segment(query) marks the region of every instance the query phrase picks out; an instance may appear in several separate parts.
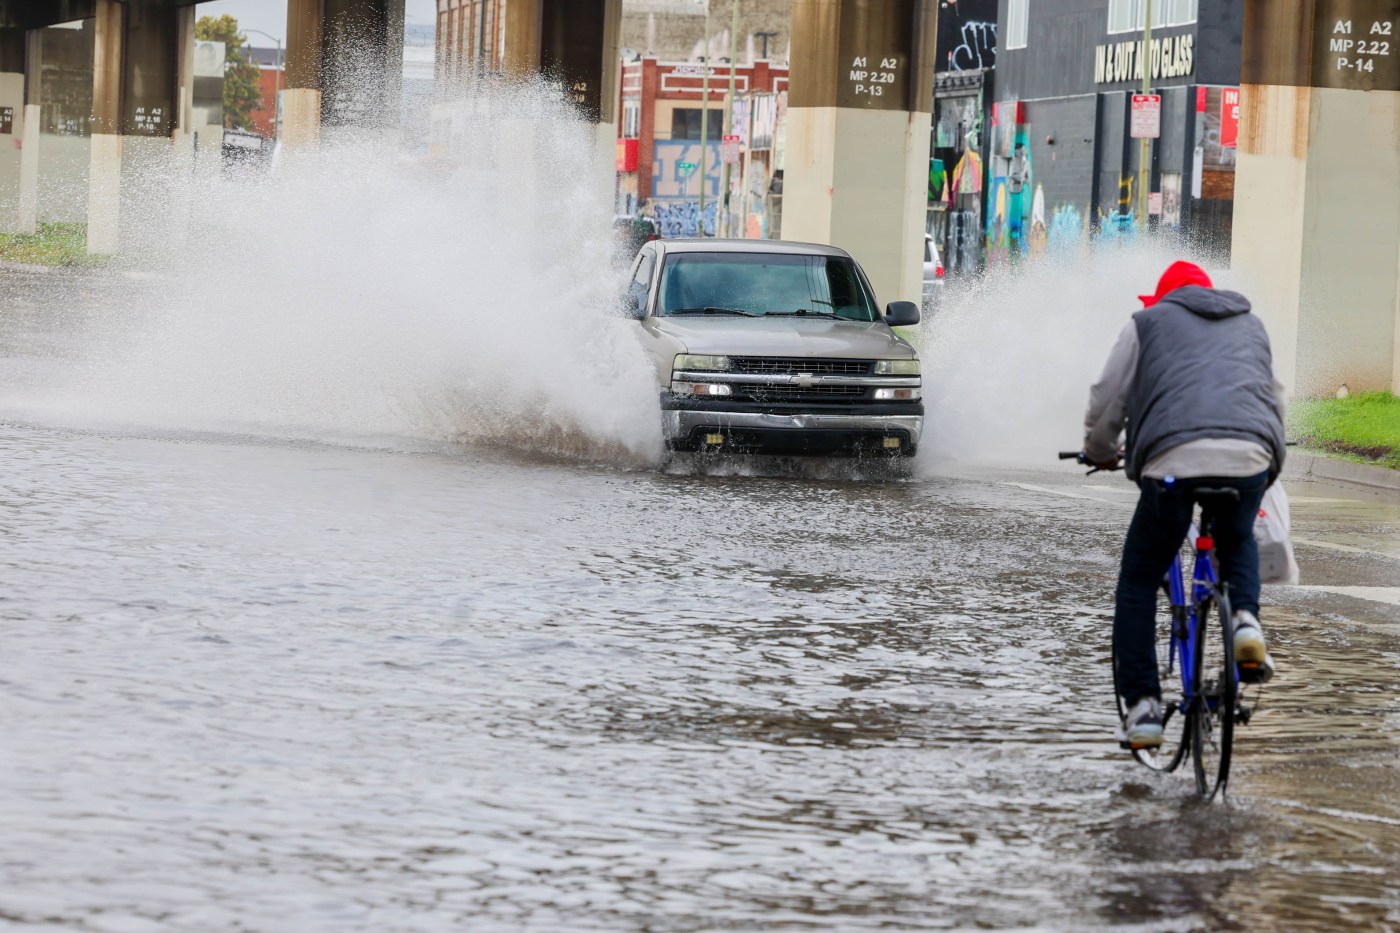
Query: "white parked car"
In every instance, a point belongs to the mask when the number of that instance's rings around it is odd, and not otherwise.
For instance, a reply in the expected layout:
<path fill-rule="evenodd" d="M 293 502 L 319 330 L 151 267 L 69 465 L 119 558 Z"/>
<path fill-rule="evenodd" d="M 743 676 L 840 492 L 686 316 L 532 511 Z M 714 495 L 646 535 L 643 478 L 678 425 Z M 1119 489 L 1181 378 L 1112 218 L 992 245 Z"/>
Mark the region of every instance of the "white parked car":
<path fill-rule="evenodd" d="M 766 240 L 664 239 L 645 243 L 634 262 L 626 303 L 638 323 L 638 336 L 656 368 L 666 443 L 671 449 L 810 454 L 914 454 L 923 426 L 920 364 L 915 349 L 891 327 L 918 324 L 921 309 L 911 301 L 894 301 L 881 313 L 864 272 L 850 255 L 835 247 Z"/>
<path fill-rule="evenodd" d="M 944 286 L 944 268 L 936 245 L 931 235 L 925 234 L 924 241 L 923 284 L 923 296 L 926 304 L 936 306 L 941 299 Z"/>

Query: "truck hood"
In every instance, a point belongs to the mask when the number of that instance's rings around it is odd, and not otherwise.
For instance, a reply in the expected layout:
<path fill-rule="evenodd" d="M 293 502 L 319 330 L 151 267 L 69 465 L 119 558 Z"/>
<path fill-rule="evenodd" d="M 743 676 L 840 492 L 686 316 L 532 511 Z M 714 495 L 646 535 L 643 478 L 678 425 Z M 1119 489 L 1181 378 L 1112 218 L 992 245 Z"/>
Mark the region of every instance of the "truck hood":
<path fill-rule="evenodd" d="M 805 357 L 864 359 L 907 359 L 916 357 L 914 349 L 882 322 L 861 322 L 823 318 L 777 317 L 744 318 L 732 316 L 652 317 L 647 323 L 657 331 L 682 342 L 688 353 L 745 356 Z"/>

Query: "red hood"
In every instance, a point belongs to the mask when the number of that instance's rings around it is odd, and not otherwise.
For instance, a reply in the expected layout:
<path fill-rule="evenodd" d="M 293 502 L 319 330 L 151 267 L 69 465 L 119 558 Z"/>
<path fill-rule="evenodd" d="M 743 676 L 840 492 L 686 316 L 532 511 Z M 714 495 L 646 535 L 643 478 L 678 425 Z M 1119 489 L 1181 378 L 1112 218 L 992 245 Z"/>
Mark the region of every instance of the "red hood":
<path fill-rule="evenodd" d="M 1176 261 L 1169 266 L 1163 274 L 1158 283 L 1155 294 L 1139 296 L 1145 308 L 1153 306 L 1173 290 L 1188 285 L 1195 285 L 1209 288 L 1213 288 L 1213 283 L 1205 271 L 1195 264 L 1184 261 Z"/>

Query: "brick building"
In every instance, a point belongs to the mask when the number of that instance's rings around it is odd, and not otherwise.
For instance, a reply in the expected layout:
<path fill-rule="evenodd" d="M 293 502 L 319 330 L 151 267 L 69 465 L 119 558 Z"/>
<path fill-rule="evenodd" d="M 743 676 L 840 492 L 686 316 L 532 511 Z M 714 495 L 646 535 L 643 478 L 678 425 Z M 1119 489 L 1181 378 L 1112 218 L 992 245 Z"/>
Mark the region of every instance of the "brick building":
<path fill-rule="evenodd" d="M 674 213 L 698 215 L 702 183 L 707 203 L 706 230 L 714 229 L 725 175 L 721 155 L 730 68 L 724 65 L 709 65 L 709 111 L 703 159 L 701 141 L 705 64 L 663 63 L 649 57 L 622 66 L 618 154 L 618 212 L 651 211 L 661 222 Z M 740 137 L 741 161 L 730 171 L 731 193 L 750 195 L 749 204 L 762 205 L 770 189 L 773 173 L 780 168 L 776 129 L 785 103 L 788 71 L 761 60 L 736 68 L 733 135 Z M 748 232 L 752 225 L 745 221 L 737 232 Z M 757 226 L 765 233 L 766 216 Z M 698 166 L 706 168 L 702 179 Z"/>
<path fill-rule="evenodd" d="M 435 79 L 440 81 L 461 79 L 472 73 L 492 72 L 501 70 L 504 38 L 505 8 L 509 0 L 437 0 L 437 16 L 435 66 Z"/>

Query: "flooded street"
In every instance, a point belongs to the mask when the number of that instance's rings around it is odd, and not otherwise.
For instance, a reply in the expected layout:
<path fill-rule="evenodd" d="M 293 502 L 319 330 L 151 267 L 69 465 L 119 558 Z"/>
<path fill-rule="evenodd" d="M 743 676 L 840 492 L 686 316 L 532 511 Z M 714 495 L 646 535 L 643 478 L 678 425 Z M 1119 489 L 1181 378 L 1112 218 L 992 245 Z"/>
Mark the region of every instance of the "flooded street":
<path fill-rule="evenodd" d="M 1130 497 L 1123 482 L 1061 470 L 921 469 L 905 482 L 692 475 L 574 463 L 451 445 L 388 450 L 201 433 L 82 430 L 11 418 L 1 431 L 5 662 L 0 678 L 0 923 L 80 930 L 134 930 L 1393 929 L 1400 926 L 1400 783 L 1397 779 L 1400 505 L 1346 490 L 1293 486 L 1303 583 L 1334 589 L 1268 588 L 1265 620 L 1281 671 L 1240 739 L 1228 805 L 1195 804 L 1188 777 L 1151 775 L 1115 747 L 1108 670 L 1109 597 Z"/>

